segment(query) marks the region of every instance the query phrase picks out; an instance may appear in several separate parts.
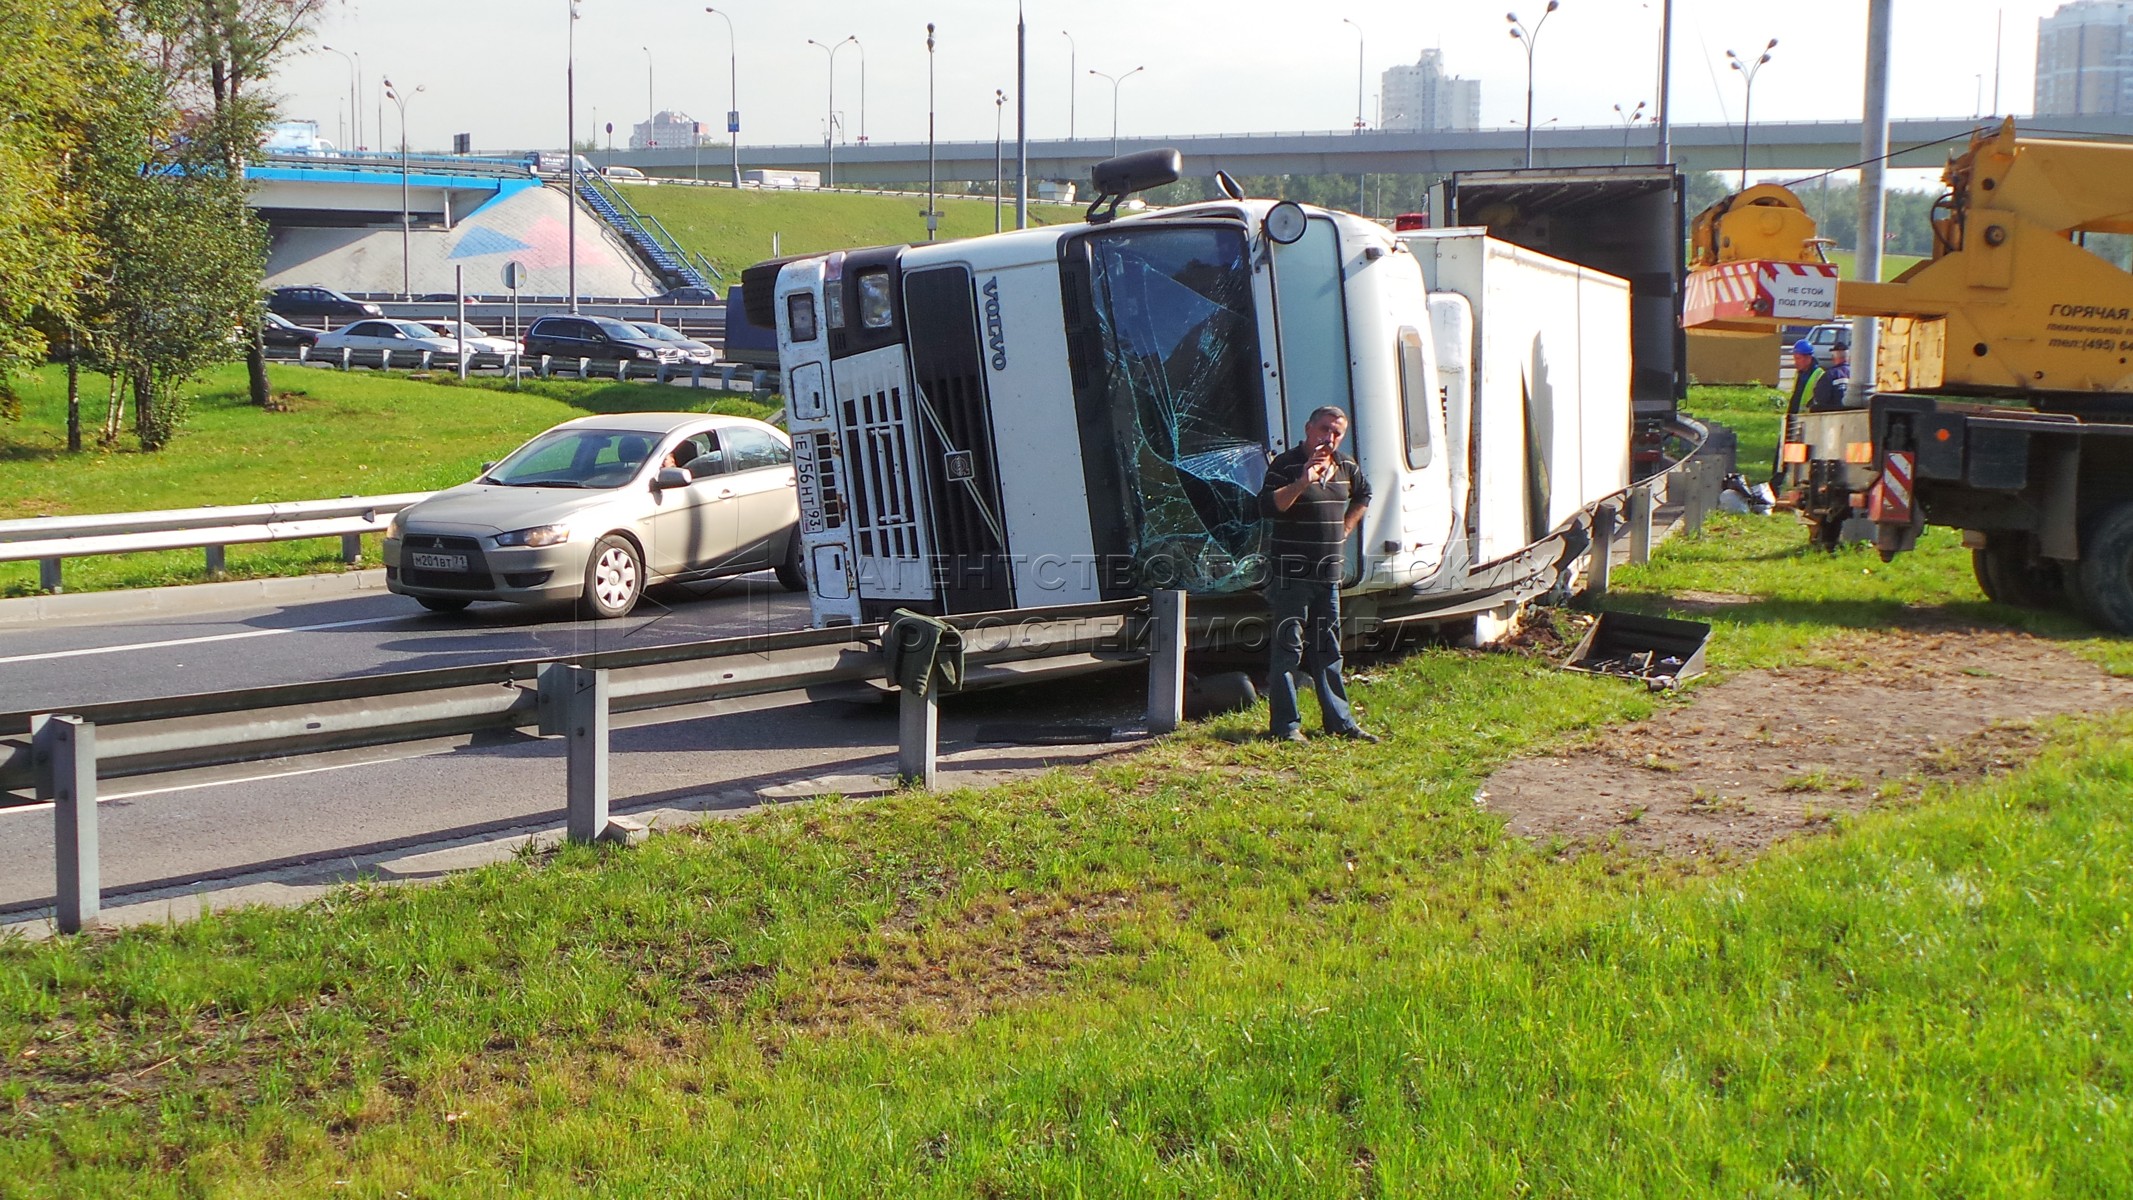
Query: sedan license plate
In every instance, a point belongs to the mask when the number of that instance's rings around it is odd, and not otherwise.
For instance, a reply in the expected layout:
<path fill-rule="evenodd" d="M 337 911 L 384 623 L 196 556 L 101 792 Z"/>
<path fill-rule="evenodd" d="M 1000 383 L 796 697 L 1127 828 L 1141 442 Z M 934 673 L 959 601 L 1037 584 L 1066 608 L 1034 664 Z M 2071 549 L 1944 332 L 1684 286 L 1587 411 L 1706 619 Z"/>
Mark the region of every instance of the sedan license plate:
<path fill-rule="evenodd" d="M 416 568 L 457 573 L 465 573 L 468 569 L 467 555 L 420 552 L 410 552 L 410 564 Z"/>

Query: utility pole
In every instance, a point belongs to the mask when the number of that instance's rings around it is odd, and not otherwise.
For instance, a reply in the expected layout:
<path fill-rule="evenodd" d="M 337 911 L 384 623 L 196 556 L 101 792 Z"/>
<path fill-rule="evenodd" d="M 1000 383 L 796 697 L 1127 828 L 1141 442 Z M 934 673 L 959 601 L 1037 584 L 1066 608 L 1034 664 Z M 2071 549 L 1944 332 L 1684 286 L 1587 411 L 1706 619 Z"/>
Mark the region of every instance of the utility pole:
<path fill-rule="evenodd" d="M 1859 235 L 1855 258 L 1855 273 L 1862 282 L 1877 282 L 1881 280 L 1885 221 L 1885 176 L 1888 153 L 1888 96 L 1893 0 L 1869 0 L 1865 63 L 1859 198 Z M 1863 372 L 1866 382 L 1862 397 L 1874 389 L 1877 375 L 1878 321 L 1870 316 L 1854 319 L 1852 359 L 1854 372 Z"/>
<path fill-rule="evenodd" d="M 937 209 L 936 146 L 935 131 L 935 25 L 928 22 L 926 42 L 928 54 L 928 201 L 925 213 L 928 243 L 937 240 L 939 213 Z"/>
<path fill-rule="evenodd" d="M 579 18 L 578 0 L 569 0 L 569 16 L 566 70 L 566 158 L 568 186 L 567 203 L 567 267 L 568 311 L 573 314 L 578 312 L 578 289 L 576 275 L 576 223 L 578 200 L 577 156 L 575 150 L 574 56 L 575 26 Z"/>
<path fill-rule="evenodd" d="M 1663 0 L 1660 31 L 1659 74 L 1654 122 L 1657 130 L 1656 147 L 1656 163 L 1665 166 L 1671 161 L 1669 102 L 1670 92 L 1671 42 L 1671 23 L 1673 0 Z"/>
<path fill-rule="evenodd" d="M 1028 227 L 1028 149 L 1027 126 L 1027 55 L 1026 22 L 1018 3 L 1017 44 L 1017 97 L 1018 119 L 1017 158 L 1017 196 L 1015 209 L 1017 228 L 1023 229 Z"/>

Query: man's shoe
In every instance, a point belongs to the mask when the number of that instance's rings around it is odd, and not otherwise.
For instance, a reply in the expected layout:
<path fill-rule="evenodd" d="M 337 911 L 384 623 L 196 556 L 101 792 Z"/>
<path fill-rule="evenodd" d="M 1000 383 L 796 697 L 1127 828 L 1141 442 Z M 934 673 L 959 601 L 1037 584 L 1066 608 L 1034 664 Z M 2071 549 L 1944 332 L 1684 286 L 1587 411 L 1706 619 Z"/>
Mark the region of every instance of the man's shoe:
<path fill-rule="evenodd" d="M 1379 744 L 1382 739 L 1376 735 L 1370 733 L 1360 727 L 1352 727 L 1345 730 L 1331 731 L 1334 736 L 1367 744 Z"/>
<path fill-rule="evenodd" d="M 1296 743 L 1307 743 L 1308 739 L 1305 733 L 1299 727 L 1283 733 L 1273 733 L 1269 735 L 1272 740 Z"/>

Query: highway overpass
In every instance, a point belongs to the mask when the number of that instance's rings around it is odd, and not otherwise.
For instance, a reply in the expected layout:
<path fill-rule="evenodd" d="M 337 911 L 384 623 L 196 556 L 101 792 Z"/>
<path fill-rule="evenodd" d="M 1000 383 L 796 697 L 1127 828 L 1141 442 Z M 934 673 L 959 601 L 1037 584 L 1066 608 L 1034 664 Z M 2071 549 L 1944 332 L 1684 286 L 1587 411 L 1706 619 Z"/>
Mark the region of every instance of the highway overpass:
<path fill-rule="evenodd" d="M 1522 166 L 1525 131 L 1518 127 L 1462 132 L 1340 131 L 1224 134 L 1121 138 L 1119 153 L 1169 145 L 1183 150 L 1187 176 L 1208 176 L 1219 167 L 1235 175 L 1433 174 Z M 1858 164 L 1861 126 L 1857 121 L 1773 123 L 1756 126 L 1750 144 L 1750 170 L 1810 173 Z M 1570 127 L 1551 125 L 1535 131 L 1535 166 L 1560 167 L 1654 160 L 1652 128 Z M 840 184 L 867 185 L 919 181 L 928 177 L 925 142 L 837 146 L 835 177 Z M 1897 121 L 1890 128 L 1893 167 L 1938 168 L 1981 122 L 1970 117 Z M 1737 170 L 1742 159 L 1739 126 L 1697 124 L 1672 128 L 1673 159 L 1687 170 Z M 1085 181 L 1093 164 L 1113 154 L 1111 138 L 1037 139 L 1030 144 L 1031 178 Z M 676 149 L 614 151 L 613 161 L 659 175 L 726 179 L 731 174 L 725 154 Z M 994 168 L 994 144 L 989 141 L 937 143 L 937 176 L 944 180 L 991 179 Z M 743 168 L 828 171 L 822 144 L 753 146 L 740 147 Z M 2133 136 L 2133 116 L 2048 117 L 2020 122 L 2022 128 L 2054 136 Z M 1010 174 L 1015 149 L 1007 147 Z"/>

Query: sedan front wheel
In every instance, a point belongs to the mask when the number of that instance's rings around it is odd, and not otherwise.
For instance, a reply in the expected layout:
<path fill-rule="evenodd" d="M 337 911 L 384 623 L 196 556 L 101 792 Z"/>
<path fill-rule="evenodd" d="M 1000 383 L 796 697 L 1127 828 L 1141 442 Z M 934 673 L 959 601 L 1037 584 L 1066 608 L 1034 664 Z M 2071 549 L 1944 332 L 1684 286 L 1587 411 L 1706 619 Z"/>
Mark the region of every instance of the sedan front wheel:
<path fill-rule="evenodd" d="M 643 571 L 641 559 L 634 545 L 625 537 L 612 534 L 603 537 L 594 545 L 587 567 L 582 606 L 592 615 L 601 618 L 619 618 L 631 612 L 643 592 Z"/>

